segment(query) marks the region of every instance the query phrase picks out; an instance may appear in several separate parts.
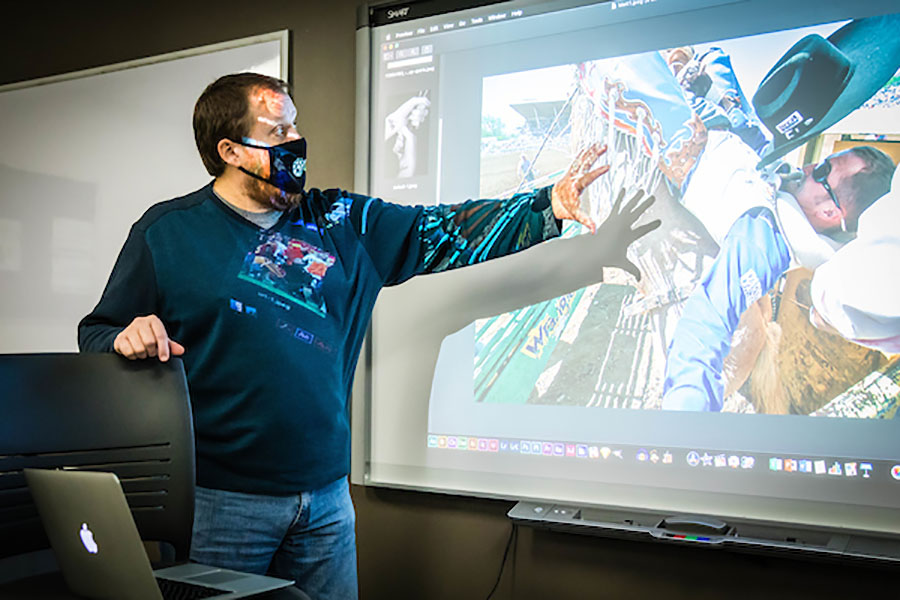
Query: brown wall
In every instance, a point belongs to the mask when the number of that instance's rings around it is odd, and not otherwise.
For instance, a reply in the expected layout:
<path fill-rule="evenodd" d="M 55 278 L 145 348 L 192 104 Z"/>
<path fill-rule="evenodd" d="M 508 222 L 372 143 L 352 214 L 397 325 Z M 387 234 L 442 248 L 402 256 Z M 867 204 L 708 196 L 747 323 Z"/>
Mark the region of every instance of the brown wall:
<path fill-rule="evenodd" d="M 4 7 L 4 32 L 0 39 L 0 84 L 88 68 L 288 28 L 292 34 L 291 68 L 302 132 L 309 139 L 311 186 L 352 188 L 353 174 L 355 11 L 357 0 L 264 2 L 190 2 L 102 3 L 98 2 L 18 3 Z M 811 562 L 788 557 L 760 556 L 657 544 L 620 541 L 521 529 L 516 547 L 514 570 L 506 572 L 496 598 L 702 598 L 872 598 L 896 596 L 897 570 L 878 569 L 858 564 Z M 484 598 L 494 583 L 510 526 L 504 515 L 512 503 L 410 492 L 354 487 L 353 495 L 358 511 L 359 565 L 362 600 L 397 598 L 462 599 Z"/>

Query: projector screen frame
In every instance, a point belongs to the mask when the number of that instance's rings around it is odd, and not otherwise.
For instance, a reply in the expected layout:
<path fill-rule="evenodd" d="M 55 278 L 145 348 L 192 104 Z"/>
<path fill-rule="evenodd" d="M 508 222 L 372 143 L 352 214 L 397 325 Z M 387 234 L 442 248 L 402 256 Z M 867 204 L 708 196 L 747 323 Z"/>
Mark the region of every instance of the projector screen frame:
<path fill-rule="evenodd" d="M 568 530 L 588 528 L 603 535 L 611 535 L 639 533 L 643 538 L 673 540 L 658 526 L 666 517 L 690 512 L 674 508 L 669 512 L 644 506 L 630 506 L 604 502 L 568 502 L 555 498 L 536 497 L 525 494 L 495 493 L 481 489 L 469 490 L 395 480 L 387 481 L 372 473 L 371 439 L 373 388 L 377 358 L 373 353 L 373 336 L 377 336 L 378 320 L 374 315 L 359 362 L 351 400 L 353 425 L 351 481 L 356 484 L 455 495 L 463 495 L 519 501 L 522 508 L 510 510 L 510 518 L 525 523 Z M 826 525 L 800 522 L 799 511 L 794 512 L 795 521 L 772 518 L 744 518 L 733 513 L 721 514 L 709 509 L 701 514 L 722 519 L 729 525 L 733 537 L 720 539 L 720 547 L 757 550 L 764 549 L 799 551 L 821 556 L 865 557 L 877 560 L 900 561 L 900 527 L 894 532 L 842 527 L 836 520 Z M 372 29 L 370 22 L 372 10 L 408 6 L 394 2 L 378 2 L 360 8 L 357 35 L 357 89 L 355 187 L 359 193 L 372 193 L 372 166 L 370 158 L 370 132 L 374 122 L 371 114 L 372 98 Z M 586 511 L 611 511 L 618 516 L 622 510 L 658 519 L 653 525 L 645 523 L 639 531 L 632 531 L 613 522 L 600 519 L 583 519 L 578 523 L 552 518 L 531 518 L 522 511 L 532 510 L 536 505 L 547 508 L 566 507 L 574 514 Z M 735 533 L 742 528 L 757 532 L 768 527 L 775 531 L 787 530 L 783 540 L 765 540 L 764 536 L 741 536 Z M 810 532 L 829 535 L 828 541 L 819 545 L 804 542 Z M 597 3 L 593 2 L 566 2 L 573 6 Z M 509 2 L 502 2 L 500 7 L 508 8 Z M 473 3 L 462 3 L 468 9 Z"/>

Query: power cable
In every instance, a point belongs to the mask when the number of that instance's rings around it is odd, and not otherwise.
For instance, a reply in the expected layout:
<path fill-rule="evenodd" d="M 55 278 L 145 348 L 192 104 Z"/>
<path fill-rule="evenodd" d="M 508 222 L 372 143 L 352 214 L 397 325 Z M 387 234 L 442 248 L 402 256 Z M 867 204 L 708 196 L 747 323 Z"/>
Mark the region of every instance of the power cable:
<path fill-rule="evenodd" d="M 511 525 L 510 533 L 505 547 L 497 579 L 493 587 L 485 600 L 490 600 L 496 591 L 501 581 L 504 570 L 511 547 L 512 548 L 516 546 L 518 528 L 516 523 L 514 521 Z"/>

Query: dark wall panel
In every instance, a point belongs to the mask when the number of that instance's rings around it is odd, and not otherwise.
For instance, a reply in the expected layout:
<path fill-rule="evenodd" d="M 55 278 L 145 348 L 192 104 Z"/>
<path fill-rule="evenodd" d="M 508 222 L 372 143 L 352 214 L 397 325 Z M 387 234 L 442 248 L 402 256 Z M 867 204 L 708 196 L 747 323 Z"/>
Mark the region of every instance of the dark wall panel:
<path fill-rule="evenodd" d="M 653 542 L 626 541 L 519 527 L 518 540 L 494 598 L 523 600 L 638 599 L 706 600 L 733 599 L 791 599 L 886 598 L 895 596 L 897 568 L 877 568 L 861 563 L 816 561 L 790 556 L 750 554 Z M 358 514 L 359 571 L 364 600 L 419 598 L 455 600 L 485 598 L 495 583 L 511 526 L 505 515 L 513 503 L 509 502 L 355 486 L 352 491 Z"/>
<path fill-rule="evenodd" d="M 317 1 L 309 0 L 273 3 L 226 0 L 218 2 L 163 1 L 153 2 L 57 2 L 41 5 L 25 2 L 4 6 L 4 31 L 0 43 L 0 84 L 30 79 L 110 64 L 289 28 L 292 38 L 291 73 L 299 115 L 298 126 L 310 143 L 309 182 L 314 187 L 351 187 L 353 174 L 353 159 L 356 2 L 347 0 Z"/>

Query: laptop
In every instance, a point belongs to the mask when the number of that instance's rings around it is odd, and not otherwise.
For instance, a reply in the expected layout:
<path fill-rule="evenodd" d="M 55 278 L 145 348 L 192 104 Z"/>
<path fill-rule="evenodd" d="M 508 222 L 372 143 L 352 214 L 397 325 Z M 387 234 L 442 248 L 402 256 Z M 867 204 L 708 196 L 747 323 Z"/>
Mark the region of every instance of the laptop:
<path fill-rule="evenodd" d="M 72 592 L 89 598 L 127 600 L 157 600 L 207 598 L 223 599 L 242 598 L 289 586 L 293 581 L 223 569 L 194 563 L 187 563 L 153 571 L 118 479 L 114 473 L 66 470 L 24 469 L 25 476 L 44 526 L 66 582 Z"/>

